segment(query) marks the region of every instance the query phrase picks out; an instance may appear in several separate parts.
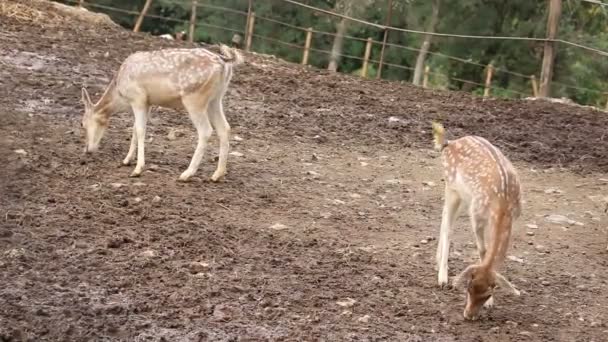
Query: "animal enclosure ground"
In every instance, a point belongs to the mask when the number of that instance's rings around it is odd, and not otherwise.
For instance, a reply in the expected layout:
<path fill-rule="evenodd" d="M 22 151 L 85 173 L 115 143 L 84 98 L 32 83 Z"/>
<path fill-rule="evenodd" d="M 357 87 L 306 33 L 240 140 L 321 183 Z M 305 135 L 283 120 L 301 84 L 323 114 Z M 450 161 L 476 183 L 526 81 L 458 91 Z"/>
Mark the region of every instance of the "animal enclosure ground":
<path fill-rule="evenodd" d="M 127 178 L 132 168 L 119 166 L 129 147 L 132 114 L 123 112 L 112 118 L 98 155 L 82 156 L 80 86 L 86 84 L 96 100 L 123 59 L 131 52 L 181 44 L 104 26 L 75 22 L 68 26 L 56 20 L 30 22 L 18 17 L 0 17 L 0 300 L 0 339 L 16 341 L 345 341 L 603 341 L 608 338 L 607 239 L 602 202 L 608 188 L 608 150 L 605 146 L 606 113 L 540 101 L 483 100 L 463 93 L 426 90 L 397 83 L 371 81 L 283 63 L 275 59 L 247 54 L 247 63 L 237 69 L 225 103 L 234 138 L 225 182 L 207 182 L 216 166 L 217 142 L 214 136 L 201 167 L 191 183 L 177 183 L 177 177 L 187 166 L 195 144 L 194 129 L 185 113 L 155 110 L 149 125 L 146 149 L 147 171 L 138 179 Z M 504 272 L 524 294 L 517 299 L 499 290 L 495 309 L 476 322 L 463 322 L 464 292 L 459 290 L 441 290 L 437 287 L 434 260 L 442 202 L 442 178 L 437 153 L 431 151 L 430 119 L 442 118 L 451 135 L 480 134 L 499 145 L 519 168 L 524 188 L 524 214 L 515 227 L 515 237 Z M 455 229 L 450 260 L 451 277 L 476 259 L 476 250 L 467 219 L 463 216 Z"/>

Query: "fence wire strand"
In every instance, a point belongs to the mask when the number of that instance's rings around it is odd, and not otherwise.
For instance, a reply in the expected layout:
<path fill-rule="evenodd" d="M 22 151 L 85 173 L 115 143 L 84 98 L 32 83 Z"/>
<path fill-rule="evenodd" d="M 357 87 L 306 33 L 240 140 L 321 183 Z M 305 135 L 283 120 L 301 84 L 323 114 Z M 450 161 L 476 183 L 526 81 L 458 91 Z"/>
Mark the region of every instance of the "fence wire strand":
<path fill-rule="evenodd" d="M 343 15 L 308 5 L 292 0 L 281 0 L 281 1 L 336 17 L 352 21 L 383 30 L 387 29 L 402 32 L 425 34 L 435 36 L 462 38 L 512 40 L 541 41 L 539 42 L 552 41 L 592 51 L 604 56 L 608 56 L 608 52 L 565 40 L 557 39 L 550 40 L 543 38 L 517 37 L 483 36 L 436 33 L 405 29 L 381 25 Z M 442 57 L 462 63 L 473 65 L 485 69 L 487 65 L 458 57 L 432 51 L 426 51 L 430 55 Z M 89 7 L 133 15 L 139 15 L 140 12 L 98 4 L 87 1 L 83 3 Z M 296 49 L 304 49 L 304 46 L 253 33 L 252 37 L 287 46 Z M 269 17 L 255 15 L 257 19 L 266 21 L 305 32 L 308 29 Z M 226 7 L 207 4 L 197 3 L 197 7 L 208 8 L 248 16 L 247 12 Z M 205 27 L 242 34 L 246 34 L 245 30 L 241 30 L 205 23 L 198 20 L 196 26 Z M 420 52 L 419 48 L 374 40 L 371 43 L 416 52 Z M 532 75 L 527 75 L 509 70 L 503 67 L 492 66 L 495 72 L 508 74 L 530 80 Z M 604 92 L 598 90 L 552 81 L 553 84 L 567 88 L 596 93 L 600 94 Z M 485 84 L 453 77 L 435 72 L 429 72 L 428 75 L 435 75 L 462 82 L 485 87 Z M 145 17 L 153 18 L 182 23 L 189 23 L 189 20 L 180 19 L 146 13 Z M 382 61 L 382 65 L 408 70 L 415 70 L 411 67 Z M 336 37 L 336 33 L 311 29 L 312 34 L 324 35 Z M 343 34 L 342 38 L 367 43 L 367 39 Z M 344 54 L 338 54 L 340 57 L 363 61 L 363 57 Z M 330 51 L 310 47 L 309 51 L 331 55 Z M 489 88 L 503 89 L 510 92 L 522 95 L 527 95 L 514 90 L 492 86 Z M 185 8 L 188 3 L 175 0 L 168 0 L 169 3 L 183 5 Z M 370 58 L 367 62 L 377 64 L 381 62 Z M 66 0 L 72 3 L 78 3 L 78 0 Z"/>

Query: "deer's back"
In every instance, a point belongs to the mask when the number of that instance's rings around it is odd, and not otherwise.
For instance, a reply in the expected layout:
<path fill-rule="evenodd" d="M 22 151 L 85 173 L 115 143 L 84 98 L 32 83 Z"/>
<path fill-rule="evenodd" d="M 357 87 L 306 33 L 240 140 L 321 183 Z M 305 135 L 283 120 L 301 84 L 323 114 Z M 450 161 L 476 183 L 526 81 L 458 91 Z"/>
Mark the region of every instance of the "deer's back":
<path fill-rule="evenodd" d="M 486 208 L 497 204 L 504 205 L 510 210 L 515 217 L 519 216 L 521 209 L 521 188 L 519 178 L 515 169 L 512 164 L 500 150 L 484 138 L 476 136 L 468 136 L 449 142 L 443 152 L 444 164 L 446 172 L 446 181 L 453 186 L 456 191 L 468 193 L 463 197 L 475 202 L 475 205 L 481 208 Z"/>
<path fill-rule="evenodd" d="M 170 98 L 176 98 L 195 91 L 213 81 L 221 78 L 225 64 L 219 56 L 205 49 L 166 49 L 154 51 L 137 52 L 129 56 L 122 64 L 117 75 L 117 88 L 124 97 L 136 96 L 143 92 L 150 99 L 158 98 L 164 101 Z"/>

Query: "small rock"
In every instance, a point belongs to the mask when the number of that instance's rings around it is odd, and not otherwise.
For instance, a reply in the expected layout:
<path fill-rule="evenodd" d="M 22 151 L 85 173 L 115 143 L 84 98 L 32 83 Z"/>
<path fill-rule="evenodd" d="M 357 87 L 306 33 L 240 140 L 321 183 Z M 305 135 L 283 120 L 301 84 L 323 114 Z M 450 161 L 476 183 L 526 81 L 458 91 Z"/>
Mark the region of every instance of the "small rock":
<path fill-rule="evenodd" d="M 350 316 L 352 315 L 352 311 L 348 310 L 344 310 L 341 314 L 343 316 Z"/>
<path fill-rule="evenodd" d="M 356 193 L 352 193 L 348 195 L 351 196 L 349 197 L 356 199 L 363 197 L 359 194 Z"/>
<path fill-rule="evenodd" d="M 397 117 L 392 116 L 390 117 L 389 117 L 388 121 L 391 123 L 393 123 L 401 121 L 402 120 Z"/>
<path fill-rule="evenodd" d="M 122 187 L 126 185 L 122 183 L 111 183 L 110 185 L 114 188 L 120 188 Z"/>
<path fill-rule="evenodd" d="M 371 317 L 369 316 L 371 315 L 365 315 L 363 316 L 359 318 L 358 317 L 358 322 L 363 323 L 368 323 Z"/>
<path fill-rule="evenodd" d="M 27 156 L 27 152 L 23 149 L 16 149 L 18 150 L 14 150 L 14 153 L 25 156 L 26 154 Z"/>
<path fill-rule="evenodd" d="M 526 224 L 526 227 L 530 229 L 538 229 L 538 225 L 534 224 Z"/>
<path fill-rule="evenodd" d="M 148 166 L 148 170 L 153 171 L 158 171 L 159 169 L 159 165 L 155 164 L 152 164 Z"/>
<path fill-rule="evenodd" d="M 500 327 L 497 326 L 495 327 L 490 328 L 490 332 L 494 333 L 498 333 L 500 328 Z"/>
<path fill-rule="evenodd" d="M 552 193 L 561 194 L 562 192 L 562 191 L 558 189 L 554 188 L 549 188 L 544 191 L 547 194 L 554 194 Z"/>
<path fill-rule="evenodd" d="M 109 248 L 119 248 L 124 244 L 130 243 L 133 242 L 130 238 L 126 237 L 116 237 L 109 240 L 108 239 L 107 246 Z"/>
<path fill-rule="evenodd" d="M 529 231 L 525 233 L 527 234 L 526 235 L 530 236 L 534 236 L 536 234 L 533 232 Z"/>
<path fill-rule="evenodd" d="M 314 161 L 318 161 L 319 159 L 317 155 L 313 153 L 311 157 L 311 160 Z"/>
<path fill-rule="evenodd" d="M 142 200 L 142 198 L 140 197 L 136 197 L 134 200 L 135 203 L 140 203 Z"/>
<path fill-rule="evenodd" d="M 283 224 L 279 223 L 276 223 L 271 226 L 270 225 L 270 229 L 277 230 L 284 230 L 289 228 L 289 227 Z"/>
<path fill-rule="evenodd" d="M 426 186 L 433 187 L 437 184 L 436 183 L 432 181 L 426 181 L 422 183 L 422 184 Z"/>
<path fill-rule="evenodd" d="M 524 260 L 523 259 L 516 256 L 510 255 L 506 257 L 508 258 L 508 259 L 512 261 L 520 263 L 524 263 Z"/>
<path fill-rule="evenodd" d="M 171 129 L 167 136 L 168 139 L 172 141 L 175 140 L 176 140 L 177 137 L 180 137 L 184 135 L 184 133 L 176 130 L 175 129 Z"/>
<path fill-rule="evenodd" d="M 233 140 L 238 141 L 242 141 L 245 140 L 241 137 L 237 135 L 234 135 L 233 138 Z"/>
<path fill-rule="evenodd" d="M 15 259 L 23 257 L 25 254 L 25 250 L 22 248 L 18 248 L 20 249 L 12 249 L 5 252 L 4 251 L 4 255 L 5 255 L 9 258 Z"/>
<path fill-rule="evenodd" d="M 550 284 L 550 282 L 546 280 L 542 280 L 544 281 L 541 281 L 541 284 L 544 286 L 549 286 Z"/>
<path fill-rule="evenodd" d="M 214 319 L 218 321 L 226 321 L 230 320 L 229 308 L 224 305 L 218 305 L 214 307 L 213 315 Z"/>
<path fill-rule="evenodd" d="M 207 271 L 210 267 L 210 265 L 208 263 L 204 262 L 190 262 L 192 263 L 188 264 L 188 268 L 191 274 L 203 273 L 203 272 Z"/>
<path fill-rule="evenodd" d="M 562 225 L 565 224 L 571 225 L 576 223 L 576 221 L 572 220 L 567 217 L 562 215 L 552 214 L 551 215 L 545 216 L 545 219 L 551 223 L 560 224 Z"/>
<path fill-rule="evenodd" d="M 351 298 L 347 298 L 341 301 L 337 301 L 336 304 L 342 307 L 352 307 L 356 302 L 357 301 Z"/>
<path fill-rule="evenodd" d="M 311 170 L 309 171 L 307 171 L 306 174 L 312 176 L 314 178 L 319 178 L 321 176 L 318 172 Z"/>
<path fill-rule="evenodd" d="M 529 337 L 532 336 L 532 333 L 527 331 L 522 331 L 518 334 L 520 335 Z"/>
<path fill-rule="evenodd" d="M 367 166 L 370 164 L 366 162 L 360 162 L 360 165 L 363 167 Z"/>
<path fill-rule="evenodd" d="M 153 250 L 146 250 L 141 253 L 141 254 L 143 257 L 150 258 L 156 257 L 157 253 Z"/>
<path fill-rule="evenodd" d="M 237 151 L 233 151 L 229 153 L 230 155 L 238 157 L 242 157 L 245 155 L 242 153 Z"/>
<path fill-rule="evenodd" d="M 334 204 L 338 204 L 343 205 L 347 203 L 343 201 L 338 199 L 334 199 L 333 202 Z"/>
<path fill-rule="evenodd" d="M 325 142 L 329 139 L 327 137 L 319 135 L 316 135 L 312 138 L 318 141 L 319 142 Z"/>
<path fill-rule="evenodd" d="M 419 242 L 422 244 L 428 244 L 429 241 L 426 239 L 424 239 Z"/>
<path fill-rule="evenodd" d="M 540 253 L 546 253 L 546 249 L 545 246 L 541 245 L 536 245 L 535 248 L 536 251 Z"/>
<path fill-rule="evenodd" d="M 531 325 L 533 328 L 538 328 L 539 326 L 540 325 L 535 323 Z"/>
<path fill-rule="evenodd" d="M 146 184 L 142 182 L 137 182 L 133 183 L 133 186 L 145 186 Z"/>
<path fill-rule="evenodd" d="M 385 181 L 387 182 L 385 183 L 392 184 L 399 184 L 402 182 L 398 179 L 390 179 Z"/>

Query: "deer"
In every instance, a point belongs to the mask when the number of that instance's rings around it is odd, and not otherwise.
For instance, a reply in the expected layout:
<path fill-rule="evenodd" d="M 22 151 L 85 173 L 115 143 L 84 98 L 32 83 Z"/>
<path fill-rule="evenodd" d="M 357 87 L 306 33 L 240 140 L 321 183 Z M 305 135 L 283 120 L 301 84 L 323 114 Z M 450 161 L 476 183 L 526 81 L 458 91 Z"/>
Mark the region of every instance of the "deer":
<path fill-rule="evenodd" d="M 494 291 L 497 285 L 508 289 L 516 296 L 520 296 L 520 291 L 497 271 L 504 261 L 510 242 L 513 224 L 521 214 L 521 187 L 518 175 L 514 167 L 500 150 L 483 137 L 469 135 L 450 141 L 446 139 L 444 125 L 433 121 L 432 126 L 435 150 L 441 152 L 445 182 L 443 210 L 436 256 L 439 286 L 443 288 L 448 285 L 448 260 L 451 230 L 459 213 L 468 208 L 468 213 L 475 238 L 480 262 L 469 266 L 453 279 L 453 288 L 466 288 L 466 303 L 463 315 L 466 320 L 476 320 L 479 316 L 482 307 L 491 308 L 494 304 Z M 485 238 L 486 228 L 490 233 L 487 249 Z"/>
<path fill-rule="evenodd" d="M 233 72 L 233 67 L 245 62 L 238 50 L 220 44 L 220 54 L 215 53 L 203 48 L 170 48 L 158 50 L 134 52 L 125 59 L 97 102 L 93 103 L 86 88 L 82 86 L 82 101 L 84 105 L 82 124 L 85 134 L 85 154 L 97 151 L 112 114 L 121 111 L 132 110 L 134 117 L 133 128 L 129 150 L 121 164 L 128 166 L 134 160 L 137 149 L 137 163 L 129 177 L 138 177 L 142 174 L 145 164 L 144 147 L 147 123 L 151 106 L 155 106 L 178 110 L 186 110 L 197 132 L 198 141 L 189 166 L 179 177 L 179 181 L 188 181 L 196 172 L 202 160 L 207 143 L 214 129 L 217 133 L 219 142 L 219 155 L 217 168 L 211 178 L 214 183 L 225 176 L 229 146 L 230 126 L 226 119 L 223 108 L 223 98 L 228 88 Z"/>

